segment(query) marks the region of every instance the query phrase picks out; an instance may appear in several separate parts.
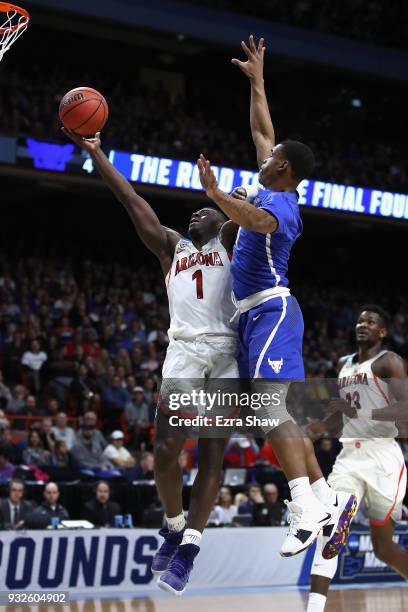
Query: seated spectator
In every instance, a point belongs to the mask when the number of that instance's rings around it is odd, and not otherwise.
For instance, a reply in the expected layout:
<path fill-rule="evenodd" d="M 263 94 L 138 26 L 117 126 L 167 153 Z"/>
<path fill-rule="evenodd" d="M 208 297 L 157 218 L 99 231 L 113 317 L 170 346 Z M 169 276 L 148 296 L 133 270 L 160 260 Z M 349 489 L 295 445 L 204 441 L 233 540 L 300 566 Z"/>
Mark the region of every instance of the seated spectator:
<path fill-rule="evenodd" d="M 252 514 L 253 510 L 255 504 L 260 504 L 264 503 L 264 499 L 262 494 L 262 490 L 260 485 L 255 483 L 248 485 L 247 490 L 247 501 L 240 504 L 238 508 L 238 514 Z"/>
<path fill-rule="evenodd" d="M 122 387 L 120 376 L 114 375 L 111 383 L 108 383 L 102 386 L 101 395 L 103 410 L 105 416 L 112 423 L 118 423 L 120 414 L 124 411 L 129 399 L 129 394 L 126 389 Z"/>
<path fill-rule="evenodd" d="M 0 450 L 0 485 L 8 483 L 11 479 L 13 475 L 14 471 L 14 465 L 10 463 L 8 459 L 3 450 Z"/>
<path fill-rule="evenodd" d="M 32 512 L 34 506 L 32 502 L 23 499 L 25 486 L 22 480 L 16 478 L 12 478 L 9 483 L 9 493 L 7 499 L 0 499 L 0 529 L 22 529 L 25 525 L 25 519 L 27 515 Z"/>
<path fill-rule="evenodd" d="M 132 471 L 132 476 L 134 480 L 154 480 L 154 457 L 153 453 L 147 451 L 142 453 L 139 465 Z"/>
<path fill-rule="evenodd" d="M 95 490 L 95 498 L 86 503 L 83 508 L 81 518 L 88 520 L 90 522 L 97 527 L 106 527 L 115 525 L 115 515 L 121 514 L 120 505 L 109 500 L 111 492 L 109 484 L 103 480 L 97 483 Z"/>
<path fill-rule="evenodd" d="M 8 403 L 7 412 L 13 414 L 18 415 L 24 411 L 25 404 L 25 400 L 27 395 L 27 389 L 23 385 L 19 384 L 13 388 L 12 395 Z"/>
<path fill-rule="evenodd" d="M 237 506 L 232 503 L 232 495 L 230 487 L 225 486 L 220 489 L 218 497 L 218 501 L 215 506 L 211 514 L 210 518 L 213 523 L 217 525 L 227 525 L 232 523 L 234 517 L 237 515 L 238 511 Z"/>
<path fill-rule="evenodd" d="M 93 379 L 88 368 L 85 364 L 80 364 L 76 375 L 71 384 L 70 389 L 73 406 L 73 409 L 78 413 L 88 410 L 90 405 L 98 390 L 98 388 Z"/>
<path fill-rule="evenodd" d="M 77 440 L 81 438 L 84 430 L 92 431 L 92 437 L 94 441 L 98 443 L 102 450 L 106 447 L 107 443 L 104 436 L 101 432 L 97 427 L 97 417 L 96 413 L 92 411 L 89 411 L 84 414 L 82 421 L 82 426 L 77 432 L 76 436 Z"/>
<path fill-rule="evenodd" d="M 45 449 L 41 440 L 39 432 L 35 429 L 31 429 L 28 435 L 27 442 L 27 446 L 24 450 L 22 456 L 22 460 L 24 464 L 29 466 L 32 465 L 39 466 L 47 464 L 50 456 L 50 452 Z"/>
<path fill-rule="evenodd" d="M 31 389 L 37 392 L 40 390 L 40 372 L 47 358 L 47 354 L 40 349 L 40 344 L 38 340 L 32 340 L 30 350 L 25 352 L 22 357 L 21 364 L 28 370 L 28 383 Z"/>
<path fill-rule="evenodd" d="M 17 465 L 21 463 L 21 448 L 17 445 L 12 442 L 12 439 L 10 427 L 6 426 L 7 427 L 0 427 L 0 449 L 12 464 Z"/>
<path fill-rule="evenodd" d="M 265 526 L 280 525 L 282 521 L 285 510 L 285 507 L 283 503 L 279 501 L 279 492 L 277 486 L 272 483 L 264 485 L 263 496 L 263 502 L 254 504 L 252 509 L 253 525 L 258 526 Z"/>
<path fill-rule="evenodd" d="M 103 448 L 99 440 L 94 435 L 94 429 L 91 427 L 84 427 L 77 437 L 77 440 L 72 449 L 71 453 L 74 460 L 80 469 L 93 470 L 100 470 L 109 469 L 111 465 L 110 461 L 105 458 L 103 454 Z"/>
<path fill-rule="evenodd" d="M 52 452 L 54 448 L 55 442 L 55 438 L 53 433 L 53 429 L 52 420 L 49 418 L 42 419 L 40 427 L 38 431 L 43 445 L 47 451 Z"/>
<path fill-rule="evenodd" d="M 44 498 L 43 502 L 29 514 L 26 517 L 25 522 L 25 526 L 30 529 L 44 529 L 52 524 L 52 518 L 57 517 L 60 521 L 69 519 L 69 515 L 67 511 L 63 506 L 59 504 L 59 500 L 60 494 L 58 485 L 54 482 L 49 482 L 45 485 L 43 494 Z"/>
<path fill-rule="evenodd" d="M 124 436 L 123 432 L 119 430 L 114 430 L 110 436 L 111 442 L 103 451 L 103 456 L 116 467 L 124 469 L 134 467 L 135 463 L 135 460 L 130 453 L 124 446 Z"/>
<path fill-rule="evenodd" d="M 52 429 L 53 434 L 56 441 L 60 440 L 64 441 L 68 450 L 71 450 L 76 440 L 76 435 L 74 429 L 68 425 L 68 418 L 65 412 L 59 412 L 56 417 L 54 426 Z"/>
<path fill-rule="evenodd" d="M 49 463 L 50 466 L 54 467 L 69 468 L 73 468 L 75 464 L 74 463 L 72 456 L 64 440 L 60 439 L 55 442 L 54 449 L 50 456 Z"/>
<path fill-rule="evenodd" d="M 141 444 L 149 442 L 149 432 L 150 428 L 149 407 L 144 397 L 144 389 L 140 386 L 135 386 L 132 391 L 131 400 L 125 405 L 125 416 L 135 448 L 140 448 Z"/>

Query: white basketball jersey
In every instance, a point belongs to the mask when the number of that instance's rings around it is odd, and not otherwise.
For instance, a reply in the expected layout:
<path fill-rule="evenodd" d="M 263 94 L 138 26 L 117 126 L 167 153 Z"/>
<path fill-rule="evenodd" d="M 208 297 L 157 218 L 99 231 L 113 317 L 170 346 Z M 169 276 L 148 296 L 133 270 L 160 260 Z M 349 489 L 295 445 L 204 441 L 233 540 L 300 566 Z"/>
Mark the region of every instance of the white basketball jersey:
<path fill-rule="evenodd" d="M 364 411 L 367 415 L 367 411 L 383 408 L 395 401 L 388 384 L 374 375 L 372 368 L 373 363 L 388 351 L 382 351 L 374 357 L 362 363 L 353 362 L 354 354 L 348 357 L 339 374 L 338 382 L 340 396 L 351 404 L 357 411 L 357 418 L 351 419 L 343 415 L 344 423 L 342 441 L 353 439 L 394 438 L 398 436 L 398 430 L 394 422 L 369 420 L 363 417 Z M 363 418 L 358 417 L 360 410 Z"/>
<path fill-rule="evenodd" d="M 211 240 L 199 250 L 194 245 L 190 240 L 183 238 L 177 244 L 171 268 L 166 278 L 170 316 L 170 326 L 168 334 L 171 339 L 191 339 L 200 334 L 207 334 L 229 336 L 235 336 L 236 332 L 230 322 L 236 311 L 232 301 L 232 293 L 230 267 L 230 257 L 218 237 Z"/>

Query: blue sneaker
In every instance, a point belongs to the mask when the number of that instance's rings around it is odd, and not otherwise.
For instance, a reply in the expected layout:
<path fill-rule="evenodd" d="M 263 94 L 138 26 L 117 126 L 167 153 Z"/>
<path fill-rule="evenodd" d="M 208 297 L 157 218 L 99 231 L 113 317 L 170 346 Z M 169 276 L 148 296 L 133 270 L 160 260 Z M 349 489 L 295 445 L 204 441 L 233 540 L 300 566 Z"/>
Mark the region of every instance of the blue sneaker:
<path fill-rule="evenodd" d="M 194 544 L 185 544 L 179 548 L 170 562 L 166 571 L 158 579 L 157 584 L 161 589 L 177 596 L 181 596 L 185 592 L 191 570 L 193 569 L 193 562 L 200 549 L 200 547 Z"/>
<path fill-rule="evenodd" d="M 166 528 L 164 528 L 159 531 L 160 536 L 164 537 L 164 542 L 154 556 L 151 567 L 152 574 L 160 575 L 166 571 L 169 564 L 182 540 L 184 529 L 179 532 L 170 531 Z"/>

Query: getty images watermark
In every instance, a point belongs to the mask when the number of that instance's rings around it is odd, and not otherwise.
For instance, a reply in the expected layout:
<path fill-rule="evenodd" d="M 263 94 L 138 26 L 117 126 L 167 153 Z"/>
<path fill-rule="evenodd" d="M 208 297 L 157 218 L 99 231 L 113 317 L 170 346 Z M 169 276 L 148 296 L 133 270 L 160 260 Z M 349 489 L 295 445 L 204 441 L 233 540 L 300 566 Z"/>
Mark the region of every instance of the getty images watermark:
<path fill-rule="evenodd" d="M 188 392 L 172 392 L 167 397 L 167 405 L 170 411 L 180 411 L 180 413 L 169 416 L 169 426 L 200 426 L 198 427 L 218 426 L 224 427 L 241 426 L 258 427 L 268 425 L 277 427 L 280 421 L 269 413 L 267 417 L 254 414 L 247 414 L 244 419 L 239 417 L 234 411 L 244 408 L 249 408 L 255 411 L 265 411 L 281 407 L 286 393 L 286 389 L 281 389 L 272 393 L 262 392 L 263 393 L 229 392 L 223 391 L 209 392 L 202 389 L 198 390 L 194 389 Z M 197 415 L 191 415 L 190 410 L 197 410 Z M 188 416 L 184 411 L 189 410 Z"/>

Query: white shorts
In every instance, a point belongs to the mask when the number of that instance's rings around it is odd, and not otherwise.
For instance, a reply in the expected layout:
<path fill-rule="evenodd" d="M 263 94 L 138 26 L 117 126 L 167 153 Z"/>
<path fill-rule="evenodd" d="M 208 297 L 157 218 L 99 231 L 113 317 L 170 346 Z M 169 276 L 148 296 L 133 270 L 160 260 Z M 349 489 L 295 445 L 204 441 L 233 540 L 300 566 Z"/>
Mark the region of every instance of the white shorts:
<path fill-rule="evenodd" d="M 396 521 L 401 520 L 402 504 L 406 492 L 407 480 L 407 473 L 401 448 L 395 440 L 375 439 L 377 440 L 357 440 L 343 443 L 343 449 L 337 457 L 328 481 L 332 488 L 344 491 L 355 492 L 358 498 L 358 503 L 365 499 L 371 524 L 375 526 L 384 526 L 390 518 Z"/>
<path fill-rule="evenodd" d="M 191 340 L 172 340 L 168 347 L 162 371 L 163 378 L 201 379 L 206 378 L 239 378 L 238 369 L 236 358 L 238 350 L 238 339 L 232 337 L 203 335 Z"/>
<path fill-rule="evenodd" d="M 202 335 L 193 340 L 173 340 L 169 345 L 162 372 L 163 377 L 157 414 L 157 418 L 159 410 L 165 415 L 177 415 L 181 418 L 193 418 L 200 415 L 210 418 L 219 416 L 231 418 L 239 412 L 239 408 L 237 404 L 237 395 L 239 380 L 239 375 L 236 357 L 238 350 L 238 340 L 233 337 Z M 211 394 L 212 400 L 208 399 Z"/>

